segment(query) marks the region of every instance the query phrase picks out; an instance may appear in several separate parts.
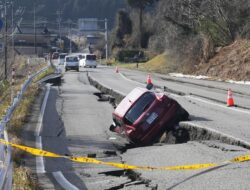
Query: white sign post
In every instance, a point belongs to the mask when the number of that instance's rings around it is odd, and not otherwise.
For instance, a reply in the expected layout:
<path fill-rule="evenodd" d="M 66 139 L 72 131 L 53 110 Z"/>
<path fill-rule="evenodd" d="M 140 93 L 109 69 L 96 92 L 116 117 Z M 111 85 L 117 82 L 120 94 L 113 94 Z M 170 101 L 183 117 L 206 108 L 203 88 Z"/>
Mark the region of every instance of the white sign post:
<path fill-rule="evenodd" d="M 0 52 L 3 52 L 4 50 L 4 43 L 0 42 Z"/>

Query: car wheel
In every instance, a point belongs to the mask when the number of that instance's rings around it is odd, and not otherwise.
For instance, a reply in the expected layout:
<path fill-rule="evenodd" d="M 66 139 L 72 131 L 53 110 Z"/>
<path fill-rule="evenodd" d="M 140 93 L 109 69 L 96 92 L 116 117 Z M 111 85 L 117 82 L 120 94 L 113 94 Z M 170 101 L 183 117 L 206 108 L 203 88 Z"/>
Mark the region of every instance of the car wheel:
<path fill-rule="evenodd" d="M 115 132 L 115 127 L 117 127 L 113 124 L 111 124 L 109 128 L 110 131 Z"/>

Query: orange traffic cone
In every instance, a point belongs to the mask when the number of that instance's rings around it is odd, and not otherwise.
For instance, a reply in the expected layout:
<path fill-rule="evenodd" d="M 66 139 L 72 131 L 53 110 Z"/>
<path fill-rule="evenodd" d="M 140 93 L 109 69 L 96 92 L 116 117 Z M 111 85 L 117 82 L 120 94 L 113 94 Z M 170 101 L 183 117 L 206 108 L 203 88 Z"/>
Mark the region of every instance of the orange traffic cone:
<path fill-rule="evenodd" d="M 234 100 L 232 94 L 232 90 L 230 89 L 228 89 L 228 93 L 227 102 L 227 106 L 230 106 L 228 107 L 233 106 L 234 106 Z"/>
<path fill-rule="evenodd" d="M 147 84 L 152 84 L 151 76 L 152 75 L 148 74 L 147 79 Z"/>
<path fill-rule="evenodd" d="M 119 73 L 119 70 L 117 66 L 116 67 L 115 72 L 118 73 Z"/>

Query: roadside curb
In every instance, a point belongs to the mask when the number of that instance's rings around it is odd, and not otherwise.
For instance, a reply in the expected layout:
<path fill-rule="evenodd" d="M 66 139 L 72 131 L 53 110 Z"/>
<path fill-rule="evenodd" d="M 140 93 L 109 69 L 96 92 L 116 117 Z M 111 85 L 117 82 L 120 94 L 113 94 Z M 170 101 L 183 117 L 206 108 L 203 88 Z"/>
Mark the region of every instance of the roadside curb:
<path fill-rule="evenodd" d="M 113 97 L 115 98 L 115 102 L 116 104 L 120 102 L 126 95 L 120 92 L 106 86 L 95 80 L 91 77 L 89 73 L 88 74 L 87 73 L 88 79 L 91 85 L 96 87 L 97 89 L 106 94 L 108 94 Z"/>
<path fill-rule="evenodd" d="M 189 122 L 185 122 L 187 121 L 183 122 L 180 122 L 179 125 L 180 127 L 184 128 L 189 131 L 191 131 L 190 134 L 190 140 L 198 140 L 196 139 L 203 140 L 218 140 L 222 142 L 227 144 L 239 146 L 248 149 L 250 149 L 250 143 L 248 142 L 232 136 L 216 130 L 203 126 Z"/>

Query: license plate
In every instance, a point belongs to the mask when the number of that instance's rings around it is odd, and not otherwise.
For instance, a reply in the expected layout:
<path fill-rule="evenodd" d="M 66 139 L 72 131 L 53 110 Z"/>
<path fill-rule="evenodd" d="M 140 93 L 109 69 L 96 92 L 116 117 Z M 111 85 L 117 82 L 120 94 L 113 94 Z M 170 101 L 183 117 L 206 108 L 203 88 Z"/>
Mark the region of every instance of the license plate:
<path fill-rule="evenodd" d="M 158 114 L 154 112 L 152 113 L 150 113 L 152 114 L 148 117 L 146 121 L 148 124 L 152 124 L 154 121 L 158 116 Z"/>

